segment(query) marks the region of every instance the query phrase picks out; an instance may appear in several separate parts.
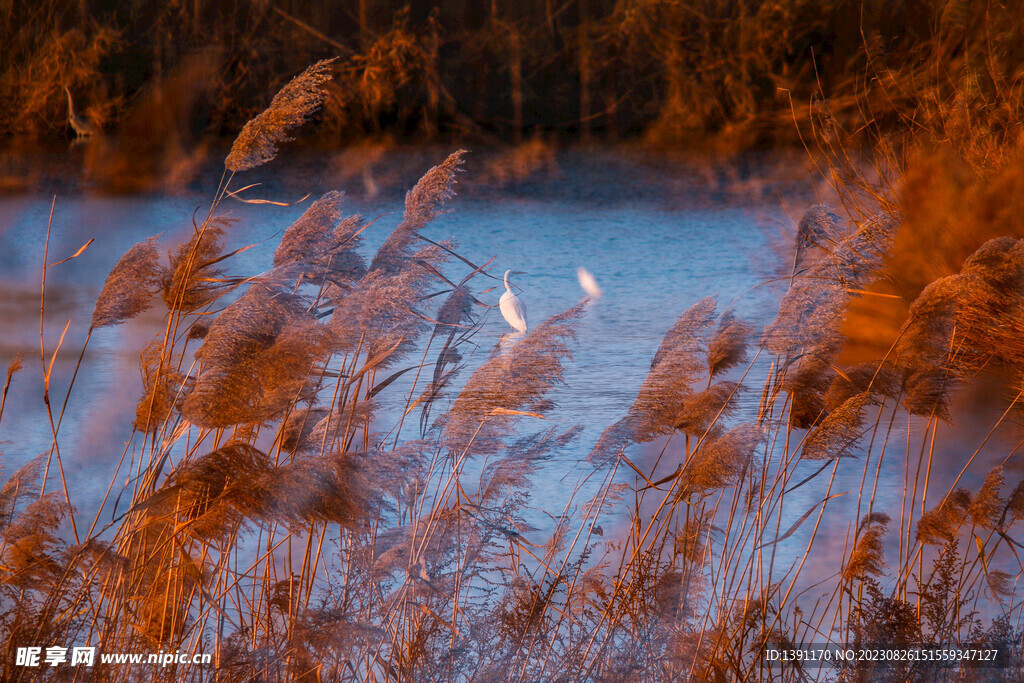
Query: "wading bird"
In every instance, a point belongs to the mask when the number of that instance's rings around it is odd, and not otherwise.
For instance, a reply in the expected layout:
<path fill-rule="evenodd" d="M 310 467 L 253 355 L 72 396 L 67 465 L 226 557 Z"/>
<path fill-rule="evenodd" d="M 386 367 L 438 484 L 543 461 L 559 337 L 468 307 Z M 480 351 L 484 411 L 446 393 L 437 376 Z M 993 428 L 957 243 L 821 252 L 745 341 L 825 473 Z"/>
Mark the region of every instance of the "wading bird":
<path fill-rule="evenodd" d="M 582 289 L 586 292 L 587 295 L 593 298 L 597 298 L 602 295 L 602 291 L 593 275 L 583 267 L 579 267 L 577 271 L 578 280 Z"/>
<path fill-rule="evenodd" d="M 509 282 L 509 277 L 514 271 L 506 270 L 504 277 L 504 282 L 506 290 L 502 295 L 500 299 L 499 306 L 500 311 L 504 318 L 512 328 L 521 333 L 527 331 L 526 311 L 525 306 L 522 301 L 516 294 L 512 292 Z"/>
<path fill-rule="evenodd" d="M 99 134 L 98 128 L 93 124 L 83 117 L 79 116 L 75 111 L 71 93 L 67 85 L 64 88 L 67 95 L 68 107 L 68 122 L 78 137 L 91 137 Z"/>

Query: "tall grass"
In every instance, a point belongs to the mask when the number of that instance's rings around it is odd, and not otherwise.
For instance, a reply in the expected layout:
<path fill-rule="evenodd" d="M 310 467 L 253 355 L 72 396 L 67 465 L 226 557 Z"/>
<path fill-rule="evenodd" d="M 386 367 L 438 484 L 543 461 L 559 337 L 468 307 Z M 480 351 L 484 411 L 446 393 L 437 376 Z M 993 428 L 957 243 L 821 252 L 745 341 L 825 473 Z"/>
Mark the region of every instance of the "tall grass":
<path fill-rule="evenodd" d="M 286 230 L 265 272 L 234 275 L 223 241 L 234 227 L 221 206 L 242 172 L 273 160 L 278 146 L 327 99 L 326 65 L 321 62 L 295 78 L 238 136 L 205 218 L 162 260 L 154 239 L 136 245 L 114 266 L 96 304 L 89 335 L 163 303 L 164 322 L 139 355 L 144 385 L 132 432 L 99 510 L 77 510 L 66 480 L 47 492 L 51 458 L 40 456 L 17 470 L 0 490 L 0 586 L 5 680 L 29 680 L 68 672 L 13 666 L 17 647 L 58 644 L 94 645 L 102 652 L 210 652 L 213 665 L 173 665 L 159 670 L 96 665 L 94 679 L 247 680 L 513 679 L 518 680 L 804 680 L 828 673 L 806 667 L 766 668 L 763 649 L 810 644 L 909 646 L 928 642 L 999 647 L 1006 681 L 1021 676 L 1017 522 L 1024 518 L 1024 483 L 1007 481 L 1008 469 L 996 466 L 973 492 L 964 486 L 982 442 L 947 489 L 938 490 L 936 444 L 957 388 L 997 366 L 1016 393 L 991 428 L 1009 419 L 1020 398 L 1019 293 L 1024 276 L 1024 247 L 1016 237 L 985 241 L 959 268 L 925 285 L 883 353 L 852 365 L 844 359 L 849 308 L 892 275 L 893 245 L 908 219 L 895 196 L 868 215 L 814 206 L 798 222 L 777 318 L 760 332 L 710 296 L 683 310 L 665 336 L 635 399 L 578 464 L 581 480 L 546 531 L 532 527 L 527 506 L 534 479 L 549 458 L 580 439 L 580 430 L 551 421 L 550 389 L 561 382 L 587 304 L 556 314 L 520 338 L 502 339 L 469 378 L 459 374 L 476 345 L 485 303 L 475 294 L 487 268 L 420 234 L 453 196 L 465 153 L 456 152 L 433 168 L 407 193 L 402 220 L 373 256 L 360 253 L 363 218 L 346 215 L 343 194 L 327 192 Z M 927 665 L 879 671 L 859 662 L 838 672 L 848 680 L 930 680 L 939 675 L 969 680 L 977 671 Z M 893 460 L 903 463 L 905 500 L 899 509 L 878 510 L 876 493 Z M 756 414 L 741 414 L 736 403 L 742 391 L 761 396 Z M 861 473 L 859 490 L 838 491 L 839 470 Z M 639 443 L 660 447 L 656 462 L 634 462 Z M 59 472 L 61 414 L 49 414 Z M 379 407 L 386 401 L 402 414 L 390 425 Z M 4 386 L 18 380 L 16 359 Z"/>
<path fill-rule="evenodd" d="M 146 94 L 185 72 L 197 52 L 217 52 L 216 66 L 201 75 L 207 95 L 196 103 L 207 133 L 232 134 L 264 106 L 265 85 L 330 54 L 339 56 L 339 77 L 329 89 L 320 135 L 329 145 L 390 132 L 406 137 L 467 136 L 518 142 L 533 128 L 557 131 L 567 137 L 646 136 L 654 141 L 699 144 L 711 133 L 727 148 L 745 148 L 769 140 L 792 141 L 820 121 L 835 134 L 862 138 L 860 122 L 914 136 L 923 128 L 942 128 L 969 147 L 982 129 L 999 130 L 1000 136 L 975 149 L 979 159 L 999 160 L 1002 146 L 1019 138 L 1021 113 L 1021 17 L 1012 4 L 965 0 L 902 3 L 788 0 L 693 0 L 490 3 L 360 0 L 358 8 L 335 2 L 231 4 L 194 0 L 166 8 L 163 3 L 141 0 L 130 5 L 48 0 L 35 3 L 5 3 L 0 11 L 0 40 L 7 48 L 0 56 L 0 136 L 16 141 L 59 138 L 67 129 L 63 84 L 69 86 L 87 117 L 110 130 L 135 117 Z"/>

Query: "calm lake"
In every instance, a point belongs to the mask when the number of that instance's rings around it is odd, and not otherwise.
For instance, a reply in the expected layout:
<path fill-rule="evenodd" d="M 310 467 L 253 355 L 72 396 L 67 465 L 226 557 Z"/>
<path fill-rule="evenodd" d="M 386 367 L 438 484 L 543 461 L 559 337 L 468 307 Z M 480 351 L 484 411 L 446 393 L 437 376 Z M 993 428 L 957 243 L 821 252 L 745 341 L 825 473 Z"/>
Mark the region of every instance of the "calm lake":
<path fill-rule="evenodd" d="M 584 459 L 604 428 L 624 415 L 643 380 L 664 333 L 681 312 L 708 294 L 759 328 L 771 320 L 783 288 L 766 285 L 787 257 L 777 248 L 792 237 L 795 217 L 816 200 L 812 178 L 798 163 L 749 158 L 711 165 L 626 151 L 582 151 L 560 152 L 554 166 L 521 181 L 498 186 L 479 179 L 487 176 L 486 156 L 469 155 L 463 179 L 447 213 L 426 230 L 432 240 L 455 239 L 460 254 L 477 265 L 495 259 L 489 270 L 498 277 L 508 268 L 526 273 L 517 277 L 532 325 L 577 303 L 583 295 L 575 274 L 579 266 L 591 271 L 605 294 L 593 302 L 578 330 L 579 344 L 565 373 L 566 384 L 551 395 L 559 407 L 551 414 L 560 426 L 584 425 L 581 437 L 538 475 L 530 504 L 553 515 L 561 514 L 567 493 L 588 470 Z M 159 234 L 163 250 L 186 237 L 216 187 L 220 169 L 210 167 L 179 193 L 105 194 L 80 183 L 55 181 L 50 188 L 0 197 L 0 361 L 5 365 L 20 352 L 26 368 L 14 378 L 0 430 L 0 448 L 7 473 L 50 447 L 51 437 L 42 397 L 39 327 L 41 270 L 51 204 L 55 194 L 48 262 L 72 256 L 88 239 L 96 240 L 79 257 L 48 269 L 43 336 L 48 363 L 66 323 L 71 322 L 54 365 L 51 394 L 62 399 L 88 327 L 94 301 L 110 268 L 132 244 Z M 91 340 L 60 433 L 61 451 L 74 505 L 91 518 L 121 457 L 141 391 L 138 352 L 160 327 L 162 304 L 124 325 L 97 331 Z M 364 233 L 369 256 L 401 218 L 403 193 L 424 170 L 444 159 L 448 149 L 402 151 L 360 174 L 338 172 L 336 159 L 312 156 L 281 160 L 235 186 L 260 181 L 243 196 L 289 202 L 330 189 L 347 190 L 350 210 L 378 220 Z M 229 261 L 228 274 L 250 275 L 267 270 L 281 233 L 313 199 L 290 206 L 226 202 L 224 206 L 238 221 L 228 236 L 228 250 L 255 245 Z M 905 425 L 897 424 L 886 454 L 876 506 L 897 517 L 903 491 Z M 860 485 L 863 461 L 843 463 L 832 492 L 855 492 L 831 503 L 823 525 L 833 516 L 841 525 L 815 543 L 842 545 Z M 949 466 L 934 474 L 938 487 L 950 481 L 993 423 L 987 411 L 984 417 L 959 424 L 954 439 L 940 439 Z M 464 376 L 478 366 L 507 327 L 496 308 L 488 311 Z M 981 473 L 1019 439 L 1017 427 L 1008 420 L 988 443 L 976 470 Z M 767 364 L 752 369 L 736 420 L 753 419 Z M 790 507 L 795 517 L 822 498 L 826 476 L 797 492 Z M 472 282 L 480 300 L 494 305 L 503 290 L 499 281 L 478 276 Z M 386 432 L 400 407 L 401 391 L 385 392 L 378 420 Z M 664 441 L 631 450 L 635 463 L 652 463 Z M 46 162 L 74 170 L 76 151 Z M 461 279 L 469 267 L 456 261 L 449 266 L 451 277 Z M 790 540 L 794 553 L 802 550 L 801 532 Z M 803 463 L 797 474 L 814 472 L 818 463 Z"/>

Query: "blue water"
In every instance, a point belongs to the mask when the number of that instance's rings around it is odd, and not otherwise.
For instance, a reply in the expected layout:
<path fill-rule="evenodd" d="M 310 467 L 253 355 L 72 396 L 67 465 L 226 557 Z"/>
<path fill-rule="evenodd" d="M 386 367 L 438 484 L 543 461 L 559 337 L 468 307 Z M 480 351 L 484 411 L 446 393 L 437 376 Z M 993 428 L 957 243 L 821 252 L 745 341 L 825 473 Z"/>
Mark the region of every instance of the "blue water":
<path fill-rule="evenodd" d="M 565 386 L 554 390 L 553 424 L 566 428 L 579 424 L 585 427 L 577 442 L 557 455 L 537 478 L 531 504 L 556 516 L 563 510 L 567 493 L 588 470 L 583 460 L 604 428 L 623 416 L 645 376 L 663 334 L 682 311 L 709 294 L 758 327 L 770 321 L 782 291 L 762 284 L 772 276 L 778 257 L 772 236 L 791 234 L 793 224 L 785 207 L 799 214 L 814 198 L 797 180 L 767 171 L 736 174 L 680 162 L 601 152 L 577 152 L 559 157 L 560 173 L 500 189 L 474 183 L 472 158 L 459 195 L 424 233 L 433 240 L 456 239 L 459 253 L 478 265 L 492 259 L 496 276 L 508 269 L 526 272 L 517 279 L 532 325 L 577 303 L 583 295 L 575 276 L 579 266 L 594 274 L 605 294 L 592 303 L 578 330 L 579 344 L 565 370 Z M 51 394 L 62 399 L 89 324 L 93 303 L 110 268 L 133 243 L 158 234 L 165 249 L 189 235 L 193 212 L 207 201 L 216 187 L 217 173 L 209 173 L 183 193 L 110 196 L 81 187 L 61 189 L 53 213 L 48 262 L 69 257 L 90 238 L 95 240 L 80 257 L 48 269 L 43 337 L 47 364 L 68 321 L 70 325 L 54 367 Z M 37 192 L 0 198 L 0 362 L 4 367 L 15 354 L 22 353 L 26 368 L 15 377 L 0 428 L 0 449 L 7 472 L 50 447 L 50 429 L 43 405 L 39 331 L 40 276 L 52 194 Z M 160 304 L 133 321 L 94 333 L 61 430 L 61 453 L 74 504 L 91 519 L 124 450 L 141 387 L 137 353 L 160 327 L 164 308 Z M 266 182 L 249 195 L 287 201 L 338 186 L 351 192 L 350 209 L 378 219 L 364 234 L 368 257 L 401 218 L 403 189 L 445 153 L 419 151 L 392 173 L 378 171 L 391 182 L 377 196 L 367 196 L 364 179 L 332 183 L 327 164 L 308 158 L 258 177 Z M 248 275 L 268 270 L 280 233 L 302 212 L 309 200 L 292 207 L 225 203 L 238 222 L 229 234 L 227 249 L 257 245 L 229 261 L 227 273 Z M 863 463 L 844 463 L 832 492 L 855 492 L 831 503 L 819 544 L 840 543 L 854 514 Z M 903 454 L 897 437 L 886 457 L 876 505 L 897 519 L 903 488 Z M 481 363 L 507 326 L 495 309 L 487 314 L 466 374 Z M 753 388 L 742 395 L 737 420 L 753 420 L 766 367 L 758 365 L 747 378 Z M 827 473 L 786 502 L 795 517 L 822 498 Z M 400 409 L 403 385 L 382 395 L 381 426 Z M 495 304 L 502 290 L 498 281 L 477 277 L 474 284 L 484 302 Z M 635 462 L 652 463 L 663 442 L 633 450 Z M 962 443 L 978 444 L 986 428 L 967 426 Z M 947 441 L 950 463 L 964 462 L 955 438 Z M 795 557 L 807 539 L 801 532 L 785 548 Z M 937 484 L 959 470 L 949 466 L 936 472 Z M 815 463 L 800 464 L 799 479 L 816 469 Z M 449 272 L 459 279 L 467 270 L 455 261 Z M 671 450 L 662 469 L 675 467 Z"/>

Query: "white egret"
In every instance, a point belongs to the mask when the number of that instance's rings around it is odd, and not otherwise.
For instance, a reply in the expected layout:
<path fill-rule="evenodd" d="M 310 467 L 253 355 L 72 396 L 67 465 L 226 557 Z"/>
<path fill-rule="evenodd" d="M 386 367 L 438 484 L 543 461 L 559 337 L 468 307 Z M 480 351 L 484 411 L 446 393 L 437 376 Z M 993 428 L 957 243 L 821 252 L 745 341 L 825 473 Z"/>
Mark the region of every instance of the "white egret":
<path fill-rule="evenodd" d="M 92 123 L 83 117 L 78 115 L 75 111 L 71 93 L 66 84 L 64 88 L 67 95 L 68 107 L 68 122 L 78 137 L 89 137 L 98 135 L 99 129 Z"/>
<path fill-rule="evenodd" d="M 527 331 L 526 309 L 522 301 L 511 289 L 509 282 L 509 275 L 514 272 L 508 269 L 504 276 L 504 282 L 506 290 L 500 298 L 499 307 L 501 313 L 510 326 L 517 331 L 523 333 Z"/>
<path fill-rule="evenodd" d="M 587 295 L 593 298 L 597 298 L 602 295 L 602 291 L 593 275 L 583 267 L 579 267 L 577 271 L 578 280 L 581 287 Z"/>

